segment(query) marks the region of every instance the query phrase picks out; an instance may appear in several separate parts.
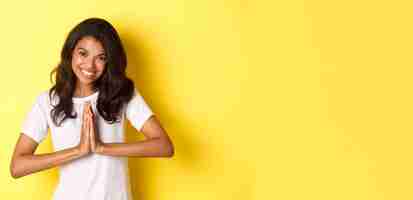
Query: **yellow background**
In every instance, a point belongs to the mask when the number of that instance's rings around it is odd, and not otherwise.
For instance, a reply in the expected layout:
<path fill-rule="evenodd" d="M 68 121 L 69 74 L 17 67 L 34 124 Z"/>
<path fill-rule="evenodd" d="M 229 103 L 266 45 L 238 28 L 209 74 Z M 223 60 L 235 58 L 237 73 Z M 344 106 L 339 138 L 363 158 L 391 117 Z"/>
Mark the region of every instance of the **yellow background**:
<path fill-rule="evenodd" d="M 413 113 L 411 88 L 413 43 L 412 12 L 413 5 L 408 1 L 303 1 L 228 0 L 122 1 L 31 1 L 2 3 L 0 9 L 0 56 L 1 60 L 0 85 L 1 96 L 0 103 L 2 130 L 0 161 L 0 193 L 4 199 L 50 199 L 58 177 L 56 169 L 48 170 L 18 179 L 10 178 L 9 163 L 23 118 L 39 93 L 50 88 L 49 73 L 56 64 L 67 32 L 81 20 L 93 16 L 106 18 L 117 28 L 127 51 L 129 64 L 128 73 L 161 121 L 174 142 L 176 153 L 173 158 L 129 158 L 133 195 L 136 200 L 187 199 L 238 199 L 297 199 L 390 200 L 413 199 L 412 125 Z M 145 139 L 128 124 L 127 131 L 129 141 Z M 39 148 L 38 153 L 51 152 L 50 136 Z"/>

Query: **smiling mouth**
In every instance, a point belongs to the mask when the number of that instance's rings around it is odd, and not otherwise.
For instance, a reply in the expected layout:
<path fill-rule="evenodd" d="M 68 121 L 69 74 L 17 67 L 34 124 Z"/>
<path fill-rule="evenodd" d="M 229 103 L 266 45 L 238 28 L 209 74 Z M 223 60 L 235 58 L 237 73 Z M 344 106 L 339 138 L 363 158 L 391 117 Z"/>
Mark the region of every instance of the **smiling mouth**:
<path fill-rule="evenodd" d="M 87 70 L 80 70 L 83 74 L 84 75 L 87 77 L 91 78 L 94 77 L 95 73 L 86 71 Z"/>

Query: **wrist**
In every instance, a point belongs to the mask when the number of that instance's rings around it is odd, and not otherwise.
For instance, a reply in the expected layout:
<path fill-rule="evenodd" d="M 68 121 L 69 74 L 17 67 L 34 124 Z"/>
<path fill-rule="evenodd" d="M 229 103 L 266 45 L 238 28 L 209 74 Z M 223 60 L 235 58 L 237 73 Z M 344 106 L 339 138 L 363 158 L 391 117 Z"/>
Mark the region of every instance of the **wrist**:
<path fill-rule="evenodd" d="M 101 154 L 104 152 L 105 146 L 103 143 L 100 143 L 96 148 L 96 153 Z"/>
<path fill-rule="evenodd" d="M 75 147 L 74 146 L 73 151 L 76 156 L 77 158 L 78 156 L 78 158 L 83 156 L 82 153 L 82 152 L 79 145 Z"/>
<path fill-rule="evenodd" d="M 75 147 L 74 150 L 75 153 L 78 158 L 84 157 L 85 156 L 89 154 L 89 152 L 83 149 L 85 148 L 80 145 L 79 145 Z"/>

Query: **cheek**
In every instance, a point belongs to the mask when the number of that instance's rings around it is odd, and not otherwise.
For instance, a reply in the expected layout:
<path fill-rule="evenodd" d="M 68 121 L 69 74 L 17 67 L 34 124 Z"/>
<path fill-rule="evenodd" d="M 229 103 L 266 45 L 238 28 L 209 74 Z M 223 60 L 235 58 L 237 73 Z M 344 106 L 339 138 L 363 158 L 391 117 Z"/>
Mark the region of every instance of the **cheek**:
<path fill-rule="evenodd" d="M 72 60 L 72 66 L 75 67 L 76 67 L 82 63 L 82 59 L 78 57 L 73 57 Z"/>
<path fill-rule="evenodd" d="M 103 73 L 103 72 L 105 68 L 105 64 L 103 63 L 97 62 L 99 63 L 95 63 L 97 64 L 95 65 L 100 74 Z"/>

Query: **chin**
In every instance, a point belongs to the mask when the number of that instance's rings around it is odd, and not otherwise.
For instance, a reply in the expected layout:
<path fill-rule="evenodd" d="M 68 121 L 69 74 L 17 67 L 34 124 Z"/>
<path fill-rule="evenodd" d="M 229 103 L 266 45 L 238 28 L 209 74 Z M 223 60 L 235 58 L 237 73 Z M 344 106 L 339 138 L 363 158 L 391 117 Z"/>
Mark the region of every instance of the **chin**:
<path fill-rule="evenodd" d="M 90 79 L 83 77 L 80 78 L 78 77 L 79 82 L 84 85 L 88 85 L 91 84 L 97 80 L 98 79 Z"/>

